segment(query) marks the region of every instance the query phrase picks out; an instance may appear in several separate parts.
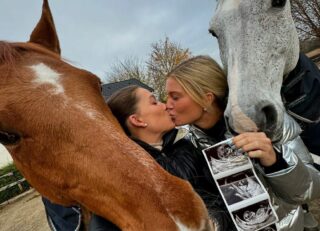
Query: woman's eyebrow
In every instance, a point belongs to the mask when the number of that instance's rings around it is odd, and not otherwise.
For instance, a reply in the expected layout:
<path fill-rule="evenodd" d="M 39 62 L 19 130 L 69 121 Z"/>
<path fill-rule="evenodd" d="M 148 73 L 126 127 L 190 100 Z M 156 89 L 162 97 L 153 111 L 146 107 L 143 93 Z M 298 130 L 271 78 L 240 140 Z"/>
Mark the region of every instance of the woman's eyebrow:
<path fill-rule="evenodd" d="M 170 95 L 174 95 L 172 94 L 181 95 L 181 92 L 177 91 L 172 91 L 167 93 Z"/>
<path fill-rule="evenodd" d="M 155 96 L 154 95 L 150 95 L 149 97 L 151 100 L 155 99 L 153 100 L 157 100 Z"/>

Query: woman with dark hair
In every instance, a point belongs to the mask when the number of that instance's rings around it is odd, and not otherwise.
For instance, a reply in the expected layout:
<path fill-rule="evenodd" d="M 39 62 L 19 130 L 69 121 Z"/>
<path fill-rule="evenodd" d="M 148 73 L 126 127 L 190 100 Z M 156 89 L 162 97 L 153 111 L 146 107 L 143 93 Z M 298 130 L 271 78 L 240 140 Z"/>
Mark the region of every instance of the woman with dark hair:
<path fill-rule="evenodd" d="M 210 176 L 210 173 L 202 153 L 197 150 L 190 141 L 184 138 L 188 131 L 184 129 L 175 129 L 175 125 L 170 117 L 165 104 L 159 102 L 151 92 L 143 88 L 136 86 L 130 86 L 120 90 L 115 93 L 108 99 L 107 103 L 113 113 L 128 136 L 148 152 L 162 167 L 172 174 L 185 180 L 189 181 L 195 190 L 202 198 L 207 206 L 210 215 L 218 230 L 236 230 L 229 216 L 226 208 L 216 186 Z M 108 222 L 98 216 L 94 215 L 91 222 L 90 230 L 94 231 L 113 230 L 108 228 Z"/>

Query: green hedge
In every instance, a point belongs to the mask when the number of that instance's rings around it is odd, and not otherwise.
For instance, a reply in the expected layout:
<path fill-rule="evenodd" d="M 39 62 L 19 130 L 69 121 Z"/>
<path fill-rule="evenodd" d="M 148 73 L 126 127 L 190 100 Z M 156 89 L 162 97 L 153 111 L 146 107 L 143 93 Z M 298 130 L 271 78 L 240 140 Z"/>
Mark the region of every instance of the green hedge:
<path fill-rule="evenodd" d="M 0 169 L 0 189 L 1 188 L 17 181 L 23 178 L 21 174 L 16 168 L 14 164 L 10 164 Z M 17 185 L 11 187 L 6 189 L 6 190 L 0 192 L 0 204 L 30 189 L 30 185 L 25 181 L 24 181 L 20 183 L 21 188 Z M 9 176 L 1 177 L 2 176 L 3 176 L 9 173 L 13 173 L 13 174 Z"/>
<path fill-rule="evenodd" d="M 8 165 L 2 168 L 0 168 L 0 176 L 4 175 L 5 174 L 10 172 L 15 171 L 17 170 L 14 164 L 12 163 L 13 164 L 8 164 Z"/>

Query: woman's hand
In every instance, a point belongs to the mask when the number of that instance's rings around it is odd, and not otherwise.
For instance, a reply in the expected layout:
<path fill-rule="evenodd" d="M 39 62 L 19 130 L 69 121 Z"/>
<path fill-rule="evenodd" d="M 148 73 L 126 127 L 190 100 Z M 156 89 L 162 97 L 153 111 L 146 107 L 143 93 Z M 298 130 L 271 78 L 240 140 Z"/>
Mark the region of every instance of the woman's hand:
<path fill-rule="evenodd" d="M 261 166 L 268 167 L 272 165 L 277 161 L 276 154 L 273 148 L 271 140 L 267 137 L 265 133 L 261 132 L 246 132 L 248 133 L 243 133 L 233 138 L 233 142 L 236 147 L 243 150 L 245 152 L 247 152 L 250 158 L 258 158 L 260 162 Z"/>

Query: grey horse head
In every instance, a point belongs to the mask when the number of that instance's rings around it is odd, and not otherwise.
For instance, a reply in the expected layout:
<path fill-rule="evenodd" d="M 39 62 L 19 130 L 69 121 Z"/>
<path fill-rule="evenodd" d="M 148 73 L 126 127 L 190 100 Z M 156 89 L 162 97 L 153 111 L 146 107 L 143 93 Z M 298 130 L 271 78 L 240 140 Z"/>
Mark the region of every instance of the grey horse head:
<path fill-rule="evenodd" d="M 281 139 L 285 110 L 281 99 L 280 92 L 283 79 L 297 64 L 299 53 L 299 43 L 297 34 L 291 14 L 290 2 L 285 0 L 218 0 L 217 7 L 215 13 L 210 24 L 210 32 L 217 37 L 220 49 L 221 60 L 228 76 L 229 96 L 225 116 L 230 127 L 238 133 L 249 131 L 264 131 L 273 141 Z"/>

